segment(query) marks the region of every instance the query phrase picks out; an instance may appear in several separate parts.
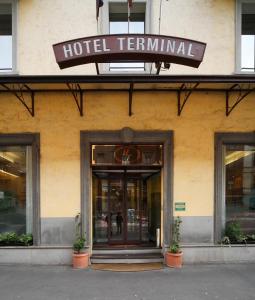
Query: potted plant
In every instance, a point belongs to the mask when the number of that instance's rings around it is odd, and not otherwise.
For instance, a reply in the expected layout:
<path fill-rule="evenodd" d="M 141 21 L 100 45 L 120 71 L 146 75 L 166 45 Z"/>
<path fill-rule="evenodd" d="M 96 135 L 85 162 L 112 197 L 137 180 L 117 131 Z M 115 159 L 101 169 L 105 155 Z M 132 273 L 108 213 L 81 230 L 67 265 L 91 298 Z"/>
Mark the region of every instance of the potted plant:
<path fill-rule="evenodd" d="M 75 240 L 73 244 L 73 250 L 74 250 L 73 254 L 73 258 L 72 260 L 73 264 L 73 268 L 80 269 L 84 269 L 88 267 L 89 263 L 89 254 L 84 252 L 85 242 L 86 241 L 85 236 L 81 234 L 81 229 L 80 214 L 78 214 L 75 218 L 76 233 L 76 237 Z"/>
<path fill-rule="evenodd" d="M 177 217 L 174 222 L 173 227 L 173 233 L 171 245 L 169 249 L 170 250 L 166 252 L 165 258 L 165 262 L 168 267 L 177 268 L 181 268 L 182 266 L 182 256 L 183 254 L 180 247 L 180 225 L 182 221 L 181 221 L 180 217 Z"/>

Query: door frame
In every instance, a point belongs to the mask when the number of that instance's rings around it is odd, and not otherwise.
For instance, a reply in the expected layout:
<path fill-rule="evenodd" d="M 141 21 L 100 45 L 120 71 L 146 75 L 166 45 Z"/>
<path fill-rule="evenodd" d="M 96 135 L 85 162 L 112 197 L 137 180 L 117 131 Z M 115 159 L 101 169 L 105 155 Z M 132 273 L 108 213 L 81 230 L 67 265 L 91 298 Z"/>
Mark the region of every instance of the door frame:
<path fill-rule="evenodd" d="M 173 131 L 137 131 L 127 127 L 120 130 L 98 131 L 81 131 L 80 136 L 81 172 L 81 212 L 82 228 L 83 232 L 86 232 L 86 242 L 88 247 L 92 248 L 93 244 L 92 229 L 92 170 L 90 162 L 91 162 L 91 145 L 103 143 L 108 144 L 123 144 L 128 143 L 143 144 L 150 143 L 148 144 L 159 143 L 163 145 L 163 162 L 162 173 L 163 181 L 162 179 L 163 217 L 163 224 L 162 228 L 163 232 L 161 246 L 162 244 L 163 249 L 168 248 L 170 244 L 171 236 L 170 228 L 173 221 Z"/>

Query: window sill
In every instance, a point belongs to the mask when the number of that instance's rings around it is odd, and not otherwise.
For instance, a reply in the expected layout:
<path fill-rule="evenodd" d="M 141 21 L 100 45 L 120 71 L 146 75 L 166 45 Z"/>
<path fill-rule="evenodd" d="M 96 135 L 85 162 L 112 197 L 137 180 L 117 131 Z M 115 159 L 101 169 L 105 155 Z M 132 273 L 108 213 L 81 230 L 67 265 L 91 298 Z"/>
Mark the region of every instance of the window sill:
<path fill-rule="evenodd" d="M 232 74 L 237 75 L 255 75 L 255 71 L 253 72 L 238 71 L 236 71 Z"/>
<path fill-rule="evenodd" d="M 9 72 L 5 71 L 0 71 L 0 76 L 13 75 L 18 75 L 20 74 L 16 71 L 7 71 Z"/>

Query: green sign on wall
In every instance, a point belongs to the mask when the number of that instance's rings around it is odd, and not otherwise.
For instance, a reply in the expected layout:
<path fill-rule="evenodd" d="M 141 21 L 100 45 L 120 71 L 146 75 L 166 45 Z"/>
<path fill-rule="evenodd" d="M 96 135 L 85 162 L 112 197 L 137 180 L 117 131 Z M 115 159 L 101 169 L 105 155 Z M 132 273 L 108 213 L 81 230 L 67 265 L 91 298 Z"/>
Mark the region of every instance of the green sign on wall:
<path fill-rule="evenodd" d="M 185 202 L 176 202 L 175 205 L 175 211 L 185 211 L 186 210 L 186 206 Z"/>

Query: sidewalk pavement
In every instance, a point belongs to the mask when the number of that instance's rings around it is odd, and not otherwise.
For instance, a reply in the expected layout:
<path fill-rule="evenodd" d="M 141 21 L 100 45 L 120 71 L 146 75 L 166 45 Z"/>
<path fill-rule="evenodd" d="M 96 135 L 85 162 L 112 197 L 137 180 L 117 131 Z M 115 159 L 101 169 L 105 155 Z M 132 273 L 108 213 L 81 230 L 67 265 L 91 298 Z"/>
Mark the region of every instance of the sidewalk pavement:
<path fill-rule="evenodd" d="M 12 300 L 16 299 L 23 300 L 104 300 L 194 300 L 213 300 L 217 299 L 222 300 L 255 300 L 255 264 L 220 264 L 218 265 L 186 265 L 180 270 L 166 268 L 156 271 L 134 272 L 129 273 L 90 270 L 74 270 L 70 267 L 50 266 L 0 266 L 0 300 Z"/>

